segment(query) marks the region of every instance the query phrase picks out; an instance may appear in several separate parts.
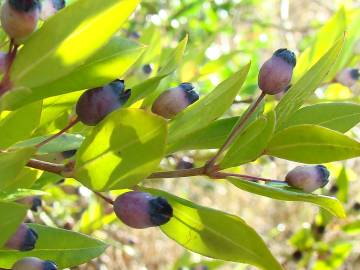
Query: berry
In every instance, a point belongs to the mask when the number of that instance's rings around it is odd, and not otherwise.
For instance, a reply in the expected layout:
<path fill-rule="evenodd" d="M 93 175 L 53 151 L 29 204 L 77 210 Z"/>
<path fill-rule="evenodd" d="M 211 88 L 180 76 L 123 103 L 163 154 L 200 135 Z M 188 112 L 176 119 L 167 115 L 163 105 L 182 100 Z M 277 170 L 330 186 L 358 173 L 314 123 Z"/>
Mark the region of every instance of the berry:
<path fill-rule="evenodd" d="M 13 249 L 21 251 L 29 251 L 35 248 L 35 245 L 38 238 L 38 236 L 36 232 L 25 224 L 21 224 L 13 236 L 6 242 L 5 247 L 11 249 Z"/>
<path fill-rule="evenodd" d="M 58 269 L 55 263 L 50 261 L 44 261 L 40 259 L 33 257 L 26 257 L 18 261 L 12 266 L 12 270 L 56 270 Z"/>
<path fill-rule="evenodd" d="M 142 192 L 132 191 L 121 195 L 115 200 L 114 205 L 114 211 L 118 218 L 124 223 L 130 227 L 139 229 L 158 226 L 162 225 L 168 222 L 171 218 L 173 214 L 173 210 L 171 206 L 167 201 L 167 200 L 161 197 L 155 197 L 148 193 Z"/>
<path fill-rule="evenodd" d="M 359 79 L 360 76 L 359 69 L 358 69 L 347 68 L 343 70 L 336 75 L 335 81 L 341 84 L 350 88 L 351 87 L 355 85 Z"/>
<path fill-rule="evenodd" d="M 182 83 L 177 87 L 169 89 L 162 93 L 155 101 L 152 107 L 152 112 L 165 118 L 170 119 L 174 117 L 183 110 L 187 107 L 195 102 L 199 99 L 199 95 L 193 89 L 195 88 L 189 83 Z"/>
<path fill-rule="evenodd" d="M 65 0 L 45 0 L 42 2 L 41 9 L 40 17 L 42 20 L 46 20 L 57 12 L 65 7 Z"/>
<path fill-rule="evenodd" d="M 272 57 L 264 63 L 260 70 L 259 74 L 258 79 L 259 88 L 265 93 L 270 95 L 274 95 L 283 91 L 286 90 L 290 83 L 292 78 L 293 70 L 296 65 L 296 57 L 294 53 L 286 49 L 280 49 L 275 51 Z"/>
<path fill-rule="evenodd" d="M 75 155 L 77 151 L 77 149 L 72 149 L 74 150 L 70 150 L 64 151 L 62 153 L 62 157 L 63 155 L 64 159 L 68 159 L 74 156 L 75 156 Z"/>
<path fill-rule="evenodd" d="M 292 255 L 292 256 L 294 260 L 295 261 L 297 262 L 301 260 L 303 256 L 302 252 L 300 250 L 296 250 Z"/>
<path fill-rule="evenodd" d="M 96 125 L 108 115 L 108 114 L 122 106 L 129 98 L 131 94 L 131 90 L 125 90 L 125 85 L 123 80 L 115 80 L 109 84 L 102 87 L 91 89 L 84 92 L 79 99 L 76 106 L 76 110 L 79 120 L 85 124 L 92 126 Z"/>
<path fill-rule="evenodd" d="M 25 38 L 31 34 L 36 28 L 39 17 L 40 9 L 41 6 L 39 0 L 6 0 L 2 7 L 1 12 L 1 23 L 4 30 L 9 36 L 9 37 L 17 42 L 20 40 Z"/>
<path fill-rule="evenodd" d="M 355 202 L 352 207 L 354 210 L 359 211 L 360 209 L 360 203 L 359 202 Z"/>
<path fill-rule="evenodd" d="M 330 174 L 326 167 L 322 165 L 315 166 L 299 166 L 290 171 L 286 176 L 285 181 L 291 186 L 302 190 L 306 192 L 312 192 L 319 188 L 324 187 L 328 183 L 328 179 Z"/>
<path fill-rule="evenodd" d="M 151 74 L 153 70 L 152 66 L 149 64 L 145 64 L 142 68 L 143 72 L 147 75 Z"/>

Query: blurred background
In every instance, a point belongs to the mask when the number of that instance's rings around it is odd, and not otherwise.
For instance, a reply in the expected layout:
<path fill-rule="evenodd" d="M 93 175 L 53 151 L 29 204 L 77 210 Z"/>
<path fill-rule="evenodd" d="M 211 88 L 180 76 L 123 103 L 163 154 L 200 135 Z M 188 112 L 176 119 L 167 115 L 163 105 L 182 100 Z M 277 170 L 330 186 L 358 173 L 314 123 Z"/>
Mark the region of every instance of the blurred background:
<path fill-rule="evenodd" d="M 317 60 L 347 28 L 349 38 L 353 39 L 351 52 L 344 67 L 359 68 L 360 49 L 360 1 L 291 0 L 217 0 L 211 1 L 189 0 L 143 0 L 140 7 L 119 35 L 147 45 L 148 49 L 125 78 L 130 86 L 154 76 L 171 51 L 188 33 L 189 42 L 183 62 L 172 76 L 166 77 L 154 93 L 153 98 L 160 91 L 185 81 L 193 83 L 202 95 L 208 93 L 220 82 L 251 60 L 252 64 L 250 74 L 236 101 L 224 117 L 229 117 L 241 114 L 257 94 L 257 76 L 260 66 L 276 49 L 286 47 L 298 54 L 298 64 L 295 74 L 295 80 Z M 358 180 L 360 173 L 360 159 L 328 164 L 331 174 L 331 182 L 321 193 L 338 197 L 345 205 L 348 215 L 346 219 L 341 220 L 330 217 L 327 213 L 310 204 L 278 201 L 245 192 L 225 182 L 208 180 L 204 177 L 143 181 L 144 185 L 160 188 L 203 205 L 212 207 L 241 217 L 261 235 L 273 253 L 286 269 L 313 269 L 317 270 L 344 269 L 360 269 L 360 185 Z M 57 179 L 44 173 L 39 185 L 57 182 L 57 185 L 48 184 L 46 190 L 50 194 L 44 197 L 41 210 L 29 214 L 30 220 L 90 234 L 111 244 L 104 255 L 90 263 L 73 269 L 128 270 L 157 270 L 256 269 L 250 266 L 211 260 L 185 251 L 180 246 L 163 235 L 159 229 L 134 230 L 122 225 L 103 202 L 93 196 L 91 192 L 74 181 Z M 277 179 L 283 179 L 287 172 L 298 164 L 269 157 L 262 157 L 256 162 L 234 169 L 238 172 Z M 331 101 L 359 102 L 360 86 L 356 85 L 349 88 L 333 82 L 335 71 L 310 100 L 308 104 Z M 161 169 L 168 170 L 201 166 L 213 152 L 212 150 L 178 152 L 163 160 Z M 72 112 L 73 106 L 58 100 L 57 104 L 67 108 L 62 115 L 46 127 L 51 132 L 64 126 Z M 360 141 L 360 130 L 357 126 L 348 133 Z M 267 99 L 267 106 L 273 107 L 282 96 Z M 66 102 L 75 101 L 81 93 L 67 94 Z M 150 102 L 151 98 L 144 101 L 143 106 Z M 310 54 L 307 50 L 311 45 L 313 49 Z"/>

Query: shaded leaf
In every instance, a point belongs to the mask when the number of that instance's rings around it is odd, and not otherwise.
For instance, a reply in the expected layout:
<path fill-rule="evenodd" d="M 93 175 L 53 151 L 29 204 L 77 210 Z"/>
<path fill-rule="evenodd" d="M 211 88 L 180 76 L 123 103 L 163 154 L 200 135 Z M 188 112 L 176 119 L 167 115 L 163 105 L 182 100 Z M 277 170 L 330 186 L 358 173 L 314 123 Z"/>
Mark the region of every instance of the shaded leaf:
<path fill-rule="evenodd" d="M 149 189 L 145 190 L 149 192 L 166 198 L 172 206 L 174 211 L 174 216 L 169 222 L 161 227 L 162 231 L 169 237 L 188 249 L 199 254 L 217 259 L 251 264 L 266 270 L 281 270 L 282 268 L 268 249 L 264 242 L 254 229 L 245 223 L 241 218 L 219 211 L 213 209 L 200 206 L 188 201 L 159 190 Z"/>
<path fill-rule="evenodd" d="M 272 136 L 275 128 L 276 121 L 275 114 L 272 110 L 267 116 L 263 116 L 256 120 L 243 131 L 237 138 L 233 143 L 229 149 L 220 165 L 222 169 L 233 167 L 256 160 L 260 156 L 261 156 Z"/>
<path fill-rule="evenodd" d="M 42 110 L 42 102 L 36 102 L 24 107 L 20 109 L 9 113 L 5 118 L 0 121 L 0 148 L 6 148 L 19 141 L 30 137 L 32 133 L 39 124 Z"/>

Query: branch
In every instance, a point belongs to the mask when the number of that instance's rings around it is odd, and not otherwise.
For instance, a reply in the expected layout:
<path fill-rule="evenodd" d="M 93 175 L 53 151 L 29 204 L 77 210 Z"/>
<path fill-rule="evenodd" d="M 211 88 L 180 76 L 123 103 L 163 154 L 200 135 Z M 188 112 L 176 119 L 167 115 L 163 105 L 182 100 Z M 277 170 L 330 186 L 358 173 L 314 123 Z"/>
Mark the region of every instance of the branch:
<path fill-rule="evenodd" d="M 214 167 L 218 158 L 223 154 L 236 138 L 241 131 L 242 131 L 245 126 L 245 125 L 251 116 L 264 98 L 266 94 L 266 93 L 262 91 L 260 95 L 249 108 L 249 109 L 237 125 L 232 131 L 223 145 L 218 151 L 214 157 L 208 162 L 206 166 L 207 170 L 211 171 Z"/>
<path fill-rule="evenodd" d="M 206 175 L 204 166 L 200 168 L 188 169 L 164 172 L 158 172 L 151 174 L 148 178 L 147 176 L 148 179 L 165 178 L 175 178 L 184 177 L 195 176 Z"/>
<path fill-rule="evenodd" d="M 66 165 L 58 164 L 56 164 L 39 160 L 35 159 L 30 159 L 26 165 L 26 166 L 37 169 L 49 172 L 56 174 L 61 175 L 66 171 Z"/>

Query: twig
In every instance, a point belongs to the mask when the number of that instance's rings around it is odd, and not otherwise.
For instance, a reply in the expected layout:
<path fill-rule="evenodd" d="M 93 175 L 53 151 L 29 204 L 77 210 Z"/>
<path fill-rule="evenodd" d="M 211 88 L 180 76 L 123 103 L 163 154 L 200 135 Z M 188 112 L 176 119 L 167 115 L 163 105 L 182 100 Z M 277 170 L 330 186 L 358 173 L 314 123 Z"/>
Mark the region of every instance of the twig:
<path fill-rule="evenodd" d="M 219 178 L 223 178 L 232 177 L 241 178 L 252 181 L 259 181 L 275 183 L 285 183 L 285 181 L 271 179 L 259 177 L 247 175 L 231 173 L 222 172 L 218 172 L 213 174 Z"/>
<path fill-rule="evenodd" d="M 260 96 L 256 99 L 244 116 L 238 124 L 232 131 L 223 145 L 218 151 L 214 157 L 207 163 L 206 168 L 207 170 L 212 171 L 214 167 L 218 158 L 223 154 L 236 138 L 239 133 L 240 133 L 251 116 L 264 98 L 266 94 L 265 92 L 261 92 Z"/>
<path fill-rule="evenodd" d="M 26 166 L 37 169 L 53 173 L 60 175 L 62 175 L 63 172 L 66 171 L 66 165 L 58 164 L 56 164 L 39 160 L 35 159 L 30 159 L 26 165 Z"/>
<path fill-rule="evenodd" d="M 107 197 L 99 192 L 95 191 L 93 191 L 94 193 L 95 194 L 99 197 L 103 199 L 104 201 L 112 205 L 114 204 L 114 202 L 111 198 Z"/>
<path fill-rule="evenodd" d="M 47 139 L 39 143 L 34 147 L 39 148 L 51 141 L 55 139 L 63 134 L 79 122 L 79 121 L 78 117 L 73 117 L 75 118 L 71 119 L 67 126 L 61 130 L 57 133 L 53 135 Z"/>
<path fill-rule="evenodd" d="M 204 166 L 200 168 L 186 169 L 173 171 L 163 172 L 158 172 L 151 174 L 148 178 L 147 176 L 148 179 L 163 178 L 175 178 L 184 177 L 195 176 L 206 175 Z"/>

